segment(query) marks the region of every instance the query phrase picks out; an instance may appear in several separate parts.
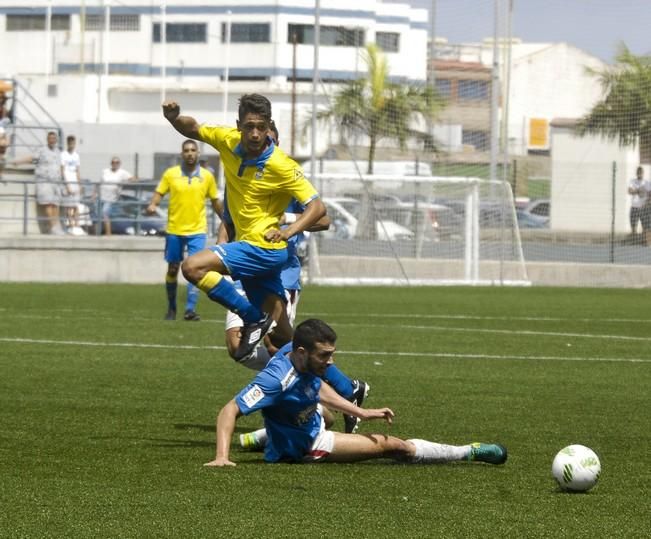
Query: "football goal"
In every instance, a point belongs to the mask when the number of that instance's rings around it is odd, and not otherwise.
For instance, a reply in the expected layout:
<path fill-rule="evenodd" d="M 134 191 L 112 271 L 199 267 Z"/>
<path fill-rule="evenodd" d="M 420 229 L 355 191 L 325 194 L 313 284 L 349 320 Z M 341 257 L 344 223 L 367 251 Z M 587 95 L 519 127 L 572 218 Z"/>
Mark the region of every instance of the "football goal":
<path fill-rule="evenodd" d="M 469 177 L 404 176 L 318 173 L 313 180 L 320 192 L 332 222 L 329 230 L 311 235 L 307 276 L 307 282 L 318 284 L 457 285 L 530 285 L 526 272 L 512 191 L 509 183 Z"/>

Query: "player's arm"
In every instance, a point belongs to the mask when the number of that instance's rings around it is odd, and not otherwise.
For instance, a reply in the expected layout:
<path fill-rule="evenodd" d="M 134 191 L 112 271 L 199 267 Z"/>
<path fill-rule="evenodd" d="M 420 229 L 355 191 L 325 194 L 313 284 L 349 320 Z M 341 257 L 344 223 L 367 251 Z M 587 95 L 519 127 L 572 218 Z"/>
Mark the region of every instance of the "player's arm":
<path fill-rule="evenodd" d="M 216 456 L 214 460 L 204 464 L 204 466 L 216 467 L 235 466 L 236 464 L 229 460 L 230 445 L 237 419 L 242 415 L 239 408 L 234 399 L 232 399 L 223 407 L 218 415 L 216 423 Z"/>
<path fill-rule="evenodd" d="M 281 230 L 274 229 L 268 230 L 265 234 L 265 239 L 273 243 L 285 241 L 293 236 L 309 229 L 313 226 L 326 215 L 326 207 L 319 197 L 313 199 L 305 205 L 305 210 L 296 221 L 285 228 Z"/>
<path fill-rule="evenodd" d="M 223 213 L 224 215 L 223 208 L 223 203 L 217 198 L 213 198 L 215 199 L 211 199 L 211 203 L 213 210 L 219 217 L 219 218 L 223 220 Z"/>
<path fill-rule="evenodd" d="M 172 100 L 167 100 L 162 105 L 163 114 L 164 116 L 176 130 L 184 136 L 196 140 L 200 140 L 199 133 L 199 124 L 193 117 L 180 115 L 180 108 L 179 104 Z"/>
<path fill-rule="evenodd" d="M 322 217 L 313 225 L 305 230 L 308 232 L 317 232 L 327 230 L 329 229 L 331 222 L 330 216 L 326 214 Z M 281 218 L 279 224 L 282 225 L 288 225 L 296 222 L 302 213 L 297 213 L 285 212 Z"/>
<path fill-rule="evenodd" d="M 152 196 L 151 200 L 145 211 L 147 214 L 152 215 L 156 213 L 156 209 L 160 204 L 162 200 L 163 196 L 159 192 L 155 191 Z"/>
<path fill-rule="evenodd" d="M 233 225 L 226 222 L 223 219 L 219 227 L 217 235 L 217 239 L 216 243 L 221 244 L 228 243 L 234 240 L 235 236 L 235 233 Z"/>
<path fill-rule="evenodd" d="M 384 419 L 390 425 L 395 414 L 390 408 L 368 409 L 361 408 L 340 396 L 327 383 L 322 383 L 319 393 L 320 402 L 326 407 L 331 410 L 336 410 L 348 415 L 357 417 L 363 420 L 376 419 Z"/>

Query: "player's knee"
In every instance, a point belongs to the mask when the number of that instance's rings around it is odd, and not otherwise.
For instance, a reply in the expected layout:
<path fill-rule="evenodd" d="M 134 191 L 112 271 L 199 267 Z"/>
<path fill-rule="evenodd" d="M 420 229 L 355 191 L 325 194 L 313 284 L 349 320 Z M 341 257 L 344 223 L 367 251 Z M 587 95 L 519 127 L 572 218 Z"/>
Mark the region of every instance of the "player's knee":
<path fill-rule="evenodd" d="M 200 268 L 190 256 L 189 258 L 185 259 L 181 265 L 181 270 L 183 275 L 185 279 L 194 284 L 196 284 L 203 277 L 203 273 Z"/>

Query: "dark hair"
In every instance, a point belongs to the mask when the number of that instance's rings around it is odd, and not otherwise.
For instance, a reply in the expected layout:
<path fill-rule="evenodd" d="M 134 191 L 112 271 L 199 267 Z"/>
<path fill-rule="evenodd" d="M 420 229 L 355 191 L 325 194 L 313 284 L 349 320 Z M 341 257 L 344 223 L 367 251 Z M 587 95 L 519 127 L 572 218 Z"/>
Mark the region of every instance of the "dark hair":
<path fill-rule="evenodd" d="M 76 140 L 76 137 L 73 135 L 69 135 L 68 137 L 67 135 L 67 139 L 66 137 L 67 142 L 74 141 Z"/>
<path fill-rule="evenodd" d="M 182 149 L 184 149 L 187 144 L 191 144 L 195 146 L 194 147 L 198 149 L 198 145 L 196 141 L 191 139 L 186 139 L 182 144 Z"/>
<path fill-rule="evenodd" d="M 307 319 L 295 328 L 292 344 L 293 351 L 299 347 L 303 347 L 309 352 L 313 351 L 316 347 L 316 343 L 324 343 L 335 344 L 337 337 L 336 332 L 327 324 L 323 321 L 318 319 Z"/>
<path fill-rule="evenodd" d="M 53 131 L 49 131 L 47 134 L 47 138 L 48 137 L 51 135 L 57 136 L 58 139 L 58 135 L 57 132 Z"/>
<path fill-rule="evenodd" d="M 259 94 L 244 94 L 239 98 L 238 117 L 241 122 L 247 113 L 253 113 L 261 115 L 267 122 L 271 122 L 271 103 L 267 98 Z"/>
<path fill-rule="evenodd" d="M 274 135 L 274 141 L 276 145 L 279 145 L 279 132 L 276 125 L 274 120 L 270 120 L 270 130 Z"/>

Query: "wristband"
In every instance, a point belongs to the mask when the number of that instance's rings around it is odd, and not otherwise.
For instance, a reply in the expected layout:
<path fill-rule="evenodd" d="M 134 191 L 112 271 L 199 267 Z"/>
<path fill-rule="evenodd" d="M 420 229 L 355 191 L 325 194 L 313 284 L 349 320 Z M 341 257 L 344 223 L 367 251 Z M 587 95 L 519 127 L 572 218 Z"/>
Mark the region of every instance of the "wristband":
<path fill-rule="evenodd" d="M 291 224 L 297 221 L 297 214 L 293 213 L 286 213 L 284 214 L 285 220 L 285 224 Z"/>

